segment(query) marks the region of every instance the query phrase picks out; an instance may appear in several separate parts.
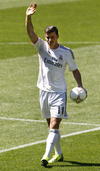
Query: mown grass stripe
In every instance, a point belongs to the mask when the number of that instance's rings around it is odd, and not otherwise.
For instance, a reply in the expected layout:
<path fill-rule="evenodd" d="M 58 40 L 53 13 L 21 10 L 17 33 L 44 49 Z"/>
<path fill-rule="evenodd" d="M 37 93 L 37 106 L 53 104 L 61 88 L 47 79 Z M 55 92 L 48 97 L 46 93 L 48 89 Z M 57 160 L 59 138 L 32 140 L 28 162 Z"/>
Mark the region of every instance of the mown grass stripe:
<path fill-rule="evenodd" d="M 0 0 L 0 9 L 4 9 L 18 7 L 27 6 L 32 2 L 28 0 L 20 0 L 22 1 L 18 0 L 14 0 L 10 1 L 12 0 L 8 0 L 2 1 Z M 81 0 L 56 0 L 58 1 L 54 0 L 36 0 L 34 1 L 38 4 L 52 4 L 57 3 L 55 4 L 60 3 L 64 3 L 62 2 L 66 3 L 71 2 L 76 2 Z"/>
<path fill-rule="evenodd" d="M 0 117 L 0 120 L 15 121 L 19 121 L 26 122 L 33 122 L 40 123 L 44 123 L 47 121 L 43 120 L 34 120 L 30 119 L 16 118 L 12 118 L 4 117 Z M 72 122 L 64 122 L 63 120 L 62 124 L 66 124 L 75 125 L 88 126 L 100 126 L 100 124 L 90 123 L 86 123 Z"/>
<path fill-rule="evenodd" d="M 45 140 L 39 140 L 41 141 L 32 142 L 34 143 L 25 144 L 14 147 L 8 149 L 0 150 L 0 153 L 2 153 L 14 150 L 20 149 L 31 146 L 39 144 L 44 143 L 47 141 Z M 91 132 L 98 131 L 100 130 L 100 127 L 98 127 L 96 128 L 90 129 L 82 131 L 74 132 L 69 134 L 63 135 L 60 137 L 63 138 L 69 137 L 77 135 Z"/>

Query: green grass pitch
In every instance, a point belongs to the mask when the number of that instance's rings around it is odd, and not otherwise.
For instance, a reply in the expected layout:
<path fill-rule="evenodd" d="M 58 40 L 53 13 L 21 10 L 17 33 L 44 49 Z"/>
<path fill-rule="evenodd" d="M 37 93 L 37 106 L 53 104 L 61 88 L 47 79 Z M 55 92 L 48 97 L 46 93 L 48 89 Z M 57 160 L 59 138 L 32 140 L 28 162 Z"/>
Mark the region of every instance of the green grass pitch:
<path fill-rule="evenodd" d="M 98 171 L 100 168 L 100 98 L 100 26 L 100 0 L 58 0 L 57 2 L 54 0 L 37 0 L 34 2 L 38 2 L 38 10 L 34 17 L 32 18 L 34 25 L 36 31 L 40 37 L 44 38 L 44 28 L 48 25 L 58 25 L 60 37 L 59 41 L 64 45 L 72 48 L 76 58 L 77 63 L 81 72 L 84 84 L 88 92 L 88 97 L 82 104 L 76 104 L 70 100 L 69 93 L 72 87 L 76 86 L 75 80 L 73 79 L 72 75 L 67 68 L 66 73 L 65 72 L 68 85 L 68 103 L 67 107 L 69 118 L 63 121 L 60 127 L 61 135 L 71 135 L 68 137 L 62 138 L 61 142 L 64 155 L 64 162 L 51 164 L 46 170 L 81 171 Z M 8 0 L 2 1 L 0 0 L 0 72 L 0 171 L 41 171 L 45 169 L 40 166 L 40 161 L 45 149 L 45 143 L 41 143 L 29 146 L 29 144 L 45 140 L 48 134 L 47 125 L 45 121 L 42 122 L 41 113 L 39 105 L 39 92 L 36 86 L 36 84 L 38 73 L 38 59 L 36 50 L 31 44 L 26 32 L 24 21 L 25 21 L 25 11 L 28 5 L 32 1 L 28 0 Z M 85 130 L 90 130 L 88 133 L 71 136 L 73 133 L 81 132 Z M 20 148 L 4 152 L 5 149 L 11 149 L 26 144 L 26 148 Z M 97 128 L 99 130 L 91 132 L 91 130 Z"/>

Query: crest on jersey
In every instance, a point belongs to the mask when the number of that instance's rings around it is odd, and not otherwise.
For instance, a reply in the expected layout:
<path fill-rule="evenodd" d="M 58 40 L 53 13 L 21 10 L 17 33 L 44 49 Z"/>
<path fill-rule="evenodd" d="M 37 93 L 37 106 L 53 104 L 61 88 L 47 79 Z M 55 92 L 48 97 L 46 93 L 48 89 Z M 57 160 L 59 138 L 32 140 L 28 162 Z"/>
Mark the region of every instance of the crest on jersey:
<path fill-rule="evenodd" d="M 63 60 L 63 56 L 61 54 L 59 57 L 59 60 Z"/>

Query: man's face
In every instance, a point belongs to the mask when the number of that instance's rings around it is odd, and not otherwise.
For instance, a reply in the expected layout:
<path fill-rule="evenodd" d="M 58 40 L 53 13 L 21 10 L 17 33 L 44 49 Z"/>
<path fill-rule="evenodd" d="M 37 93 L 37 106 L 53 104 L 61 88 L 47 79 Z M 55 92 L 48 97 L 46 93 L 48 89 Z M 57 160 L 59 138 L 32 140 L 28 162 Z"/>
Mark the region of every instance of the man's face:
<path fill-rule="evenodd" d="M 52 33 L 47 33 L 45 34 L 45 38 L 49 46 L 49 47 L 53 49 L 53 48 L 57 48 L 58 46 L 58 38 L 59 36 L 54 32 L 50 32 Z"/>

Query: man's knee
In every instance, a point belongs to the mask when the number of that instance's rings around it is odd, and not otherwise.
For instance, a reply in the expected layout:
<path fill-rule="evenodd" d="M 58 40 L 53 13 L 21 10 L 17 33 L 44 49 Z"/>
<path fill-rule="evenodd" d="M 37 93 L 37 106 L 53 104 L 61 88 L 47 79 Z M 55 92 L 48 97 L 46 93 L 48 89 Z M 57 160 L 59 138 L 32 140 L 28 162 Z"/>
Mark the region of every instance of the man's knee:
<path fill-rule="evenodd" d="M 59 126 L 62 119 L 60 118 L 51 118 L 50 121 L 50 129 L 59 129 Z"/>

